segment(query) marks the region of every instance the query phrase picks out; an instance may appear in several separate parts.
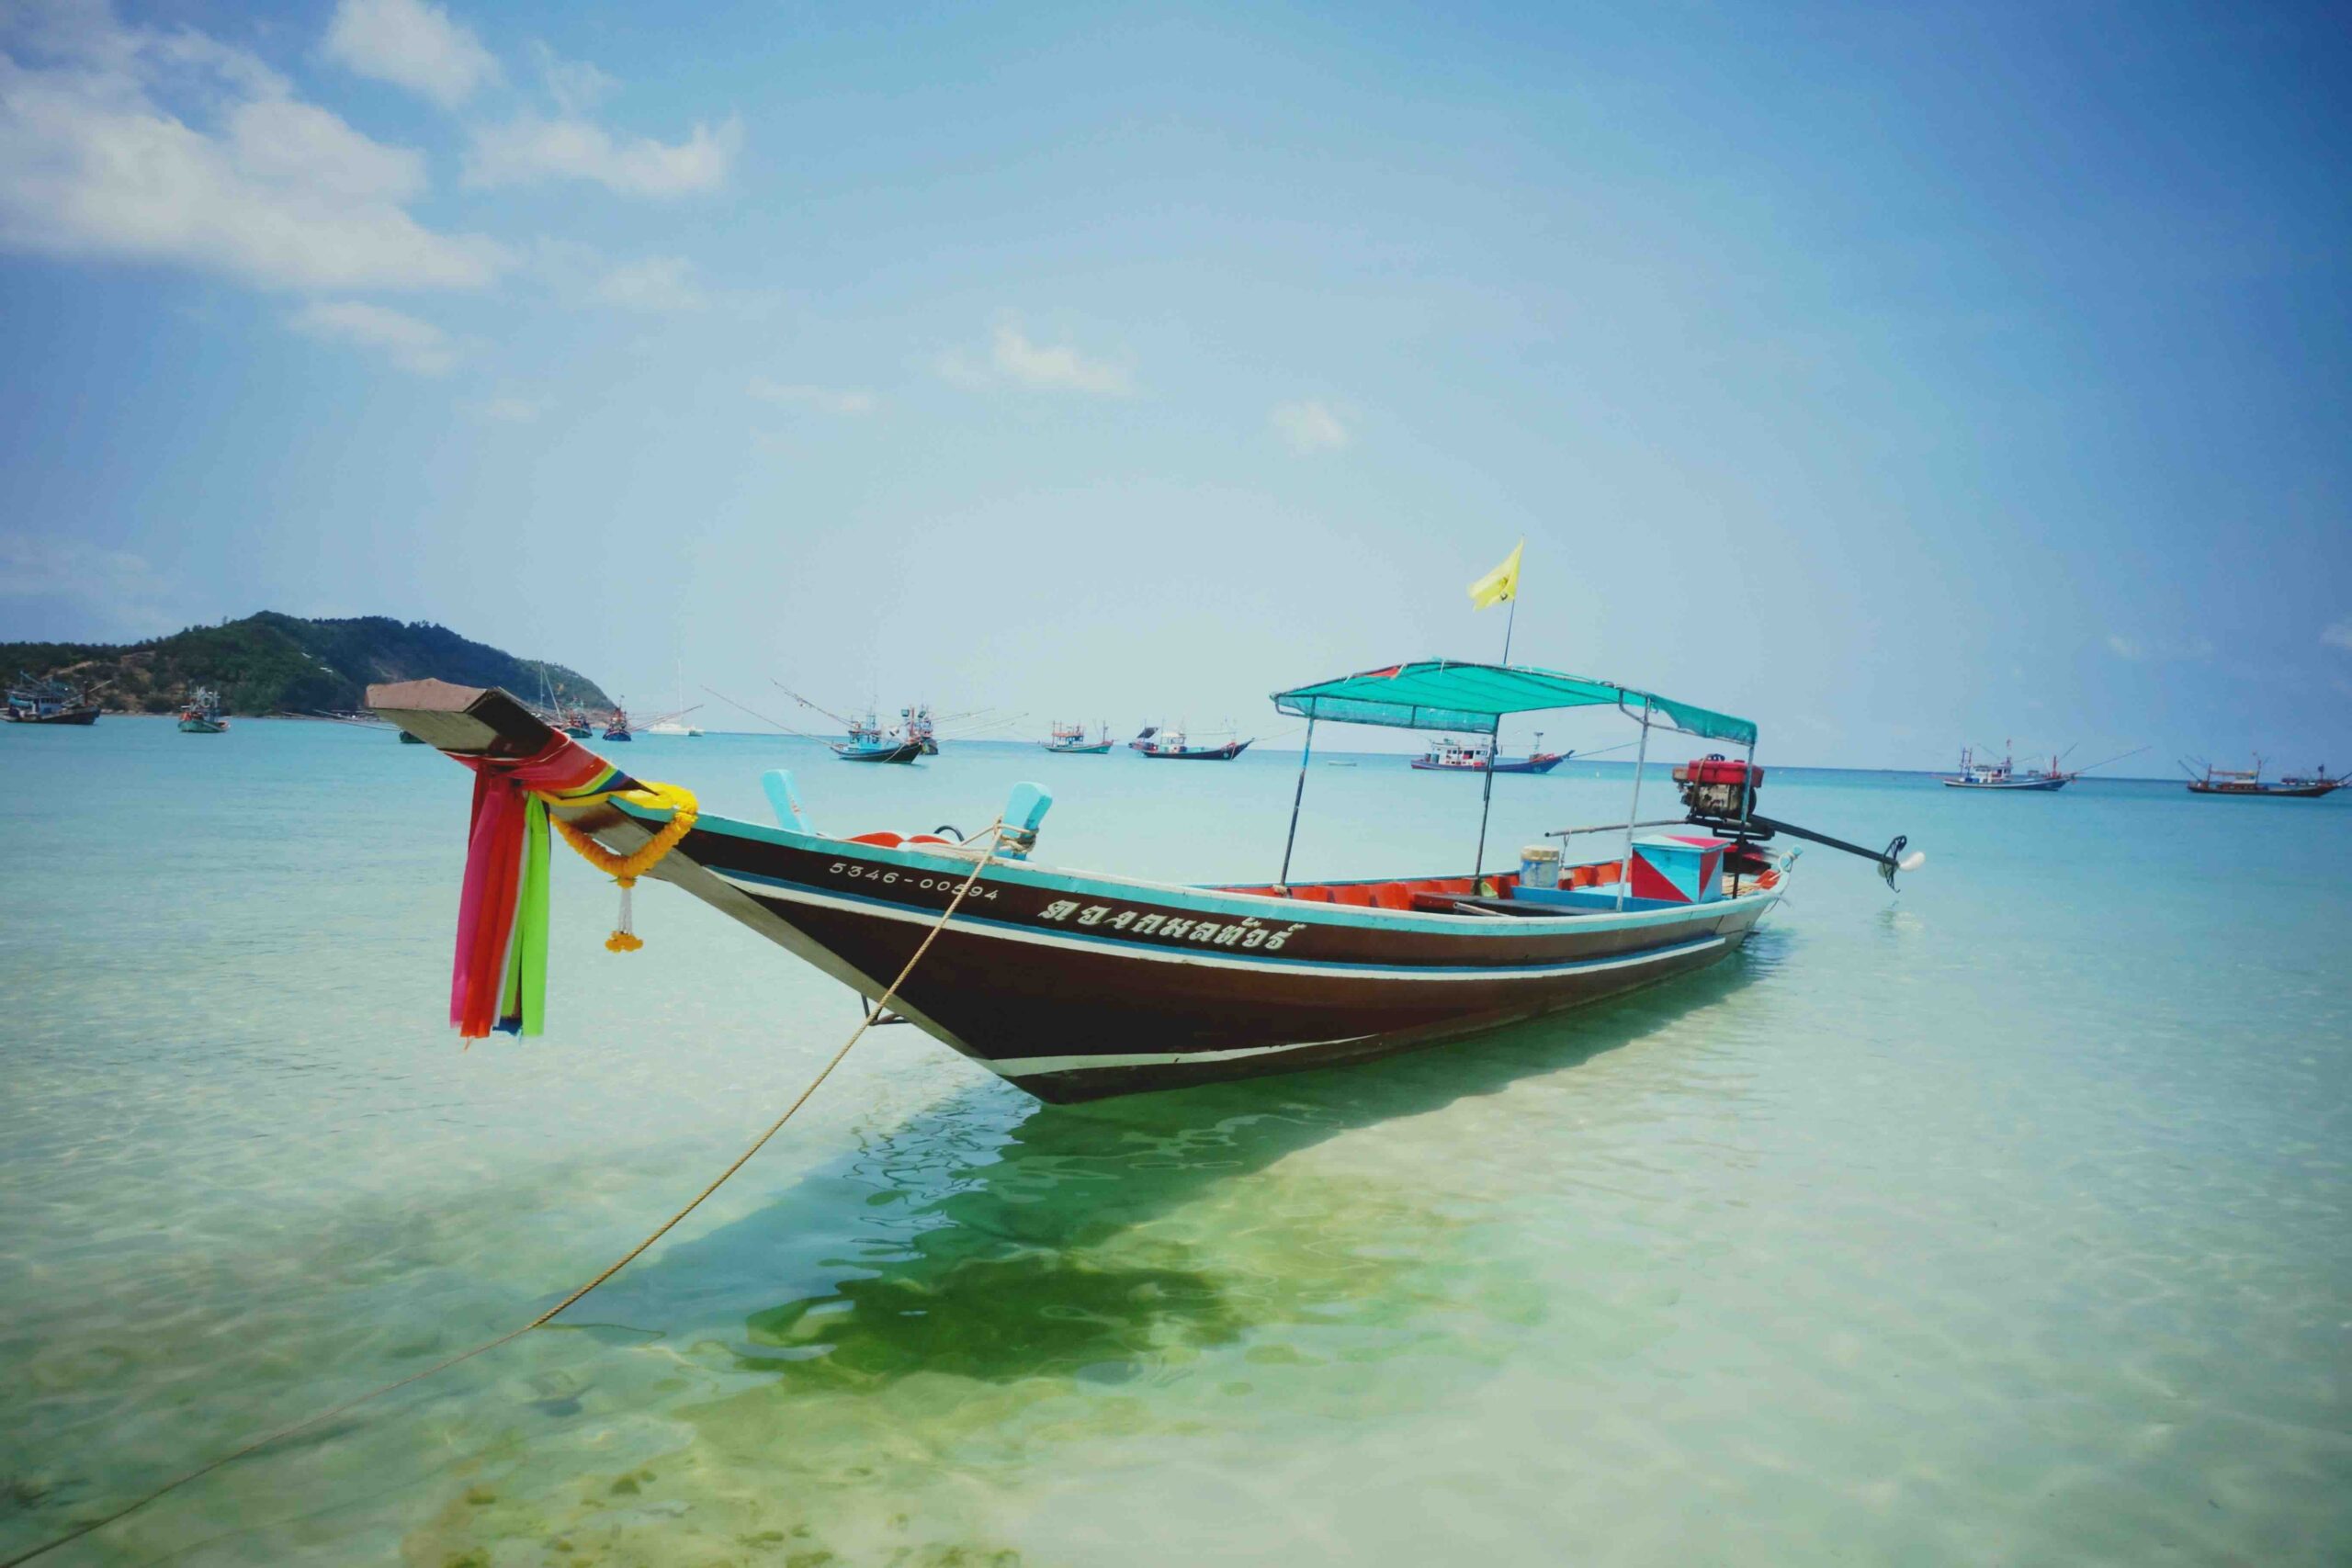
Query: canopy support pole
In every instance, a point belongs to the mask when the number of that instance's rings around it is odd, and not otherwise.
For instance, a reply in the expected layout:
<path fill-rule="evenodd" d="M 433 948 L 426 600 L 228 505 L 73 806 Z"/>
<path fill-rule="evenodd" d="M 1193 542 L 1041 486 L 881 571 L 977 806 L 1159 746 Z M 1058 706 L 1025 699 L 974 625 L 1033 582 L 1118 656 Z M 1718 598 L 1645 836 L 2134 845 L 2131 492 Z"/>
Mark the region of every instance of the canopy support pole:
<path fill-rule="evenodd" d="M 1310 756 L 1315 718 L 1309 716 L 1298 778 L 1295 791 L 1294 808 L 1284 849 L 1280 883 L 1286 888 L 1303 795 L 1304 784 Z"/>
<path fill-rule="evenodd" d="M 1490 810 L 1492 784 L 1499 746 L 1499 716 L 1495 716 L 1490 729 L 1490 748 L 1486 770 L 1481 818 L 1476 853 L 1474 863 L 1473 897 L 1478 897 L 1478 880 L 1483 872 L 1483 853 Z"/>
<path fill-rule="evenodd" d="M 1641 716 L 1642 731 L 1634 777 L 1633 800 L 1629 808 L 1624 847 L 1617 889 L 1616 908 L 1622 911 L 1624 908 L 1630 878 L 1630 868 L 1634 846 L 1634 822 L 1638 814 L 1639 795 L 1645 761 L 1647 739 L 1650 727 L 1651 701 L 1645 694 Z"/>
<path fill-rule="evenodd" d="M 1509 666 L 1509 656 L 1513 629 L 1515 626 L 1516 598 L 1516 590 L 1514 586 L 1507 615 L 1506 635 L 1503 647 L 1502 664 L 1507 670 Z"/>

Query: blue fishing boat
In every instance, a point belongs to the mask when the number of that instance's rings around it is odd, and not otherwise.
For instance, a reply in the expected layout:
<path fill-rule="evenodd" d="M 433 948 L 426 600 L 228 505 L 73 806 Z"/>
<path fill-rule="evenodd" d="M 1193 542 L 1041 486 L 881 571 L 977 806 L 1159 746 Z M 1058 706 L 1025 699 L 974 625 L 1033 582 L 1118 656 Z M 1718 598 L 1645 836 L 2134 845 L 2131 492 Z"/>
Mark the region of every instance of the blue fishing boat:
<path fill-rule="evenodd" d="M 209 688 L 196 688 L 190 694 L 178 713 L 177 727 L 181 732 L 201 734 L 217 734 L 225 732 L 230 723 L 221 712 L 218 693 Z"/>
<path fill-rule="evenodd" d="M 1357 1060 L 1432 1044 L 1691 973 L 1733 954 L 1784 894 L 1795 854 L 1770 842 L 1781 833 L 1863 855 L 1892 879 L 1920 858 L 1902 859 L 1902 839 L 1875 852 L 1756 814 L 1757 773 L 1747 761 L 1711 767 L 1684 785 L 1685 818 L 1670 834 L 1642 834 L 1630 811 L 1601 855 L 1563 870 L 1560 850 L 1532 845 L 1510 869 L 1484 867 L 1485 817 L 1470 870 L 1363 879 L 1293 881 L 1287 841 L 1278 879 L 1258 884 L 1176 884 L 1056 867 L 1036 857 L 1051 793 L 1033 783 L 1015 786 L 998 823 L 981 833 L 818 832 L 785 770 L 764 775 L 774 826 L 705 813 L 675 787 L 638 782 L 552 730 L 506 694 L 424 682 L 370 689 L 370 706 L 475 769 L 501 823 L 520 823 L 524 794 L 631 876 L 668 881 L 737 919 L 1039 1099 L 1060 1103 Z M 1635 800 L 1654 729 L 1754 746 L 1754 724 L 1685 703 L 1540 669 L 1423 660 L 1276 693 L 1277 709 L 1308 720 L 1290 832 L 1295 829 L 1317 722 L 1493 732 L 1502 716 L 1560 707 L 1616 707 L 1642 725 Z M 462 1014 L 469 1034 L 492 1028 L 514 893 L 501 860 L 468 881 L 510 901 L 478 905 L 459 938 L 475 1000 Z"/>
<path fill-rule="evenodd" d="M 36 679 L 20 672 L 18 683 L 5 690 L 5 705 L 0 706 L 0 718 L 11 723 L 36 725 L 92 726 L 102 711 L 98 704 L 90 701 L 86 694 L 60 682 Z"/>
<path fill-rule="evenodd" d="M 1147 728 L 1129 746 L 1146 757 L 1158 760 L 1232 761 L 1254 743 L 1254 739 L 1228 742 L 1221 746 L 1192 747 L 1182 728 Z"/>
<path fill-rule="evenodd" d="M 922 738 L 882 728 L 875 713 L 869 711 L 865 717 L 847 720 L 847 740 L 828 743 L 837 756 L 845 761 L 874 763 L 911 764 L 925 753 Z"/>

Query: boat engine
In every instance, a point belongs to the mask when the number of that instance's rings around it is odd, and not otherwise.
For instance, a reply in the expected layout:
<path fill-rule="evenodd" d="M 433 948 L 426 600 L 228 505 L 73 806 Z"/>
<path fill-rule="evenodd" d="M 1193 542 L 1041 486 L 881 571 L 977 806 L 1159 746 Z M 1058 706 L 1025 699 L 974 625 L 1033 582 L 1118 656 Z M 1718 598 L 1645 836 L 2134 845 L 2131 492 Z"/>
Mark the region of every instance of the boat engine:
<path fill-rule="evenodd" d="M 1728 760 L 1717 753 L 1674 767 L 1673 775 L 1691 823 L 1736 830 L 1748 819 L 1765 771 L 1747 761 Z"/>
<path fill-rule="evenodd" d="M 1672 777 L 1680 788 L 1689 823 L 1722 833 L 1736 840 L 1739 849 L 1782 833 L 1858 856 L 1873 863 L 1891 889 L 1897 872 L 1910 870 L 1924 863 L 1924 852 L 1905 856 L 1908 837 L 1898 834 L 1883 852 L 1875 852 L 1835 838 L 1757 814 L 1754 806 L 1764 771 L 1749 761 L 1729 760 L 1718 753 L 1675 767 Z"/>

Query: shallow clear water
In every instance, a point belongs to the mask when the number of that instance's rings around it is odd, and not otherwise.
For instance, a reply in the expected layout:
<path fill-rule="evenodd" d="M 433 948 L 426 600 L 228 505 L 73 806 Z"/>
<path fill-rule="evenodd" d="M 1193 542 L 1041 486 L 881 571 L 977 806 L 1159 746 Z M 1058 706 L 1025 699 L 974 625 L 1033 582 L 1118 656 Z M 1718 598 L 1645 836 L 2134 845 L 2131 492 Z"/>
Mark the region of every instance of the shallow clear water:
<path fill-rule="evenodd" d="M 2054 795 L 1968 795 L 1912 776 L 1774 772 L 1768 810 L 1871 843 L 1904 830 L 1932 857 L 1894 898 L 1860 863 L 1810 852 L 1786 904 L 1742 955 L 1691 981 L 1394 1062 L 1072 1109 L 1041 1108 L 909 1029 L 879 1032 L 734 1184 L 569 1320 L 192 1486 L 57 1556 L 59 1562 L 2342 1562 L 2352 1549 L 2352 974 L 2344 958 L 2352 804 L 2199 801 L 2173 784 L 2088 782 Z M 355 728 L 244 721 L 219 739 L 112 717 L 87 732 L 0 729 L 9 862 L 0 930 L 0 1553 L 24 1547 L 243 1438 L 524 1321 L 626 1248 L 734 1156 L 855 1025 L 852 996 L 671 888 L 641 891 L 642 954 L 607 955 L 610 886 L 560 853 L 548 1035 L 460 1050 L 441 1024 L 468 782 L 436 753 Z M 1057 788 L 1041 860 L 1204 882 L 1272 874 L 1296 773 L 1279 755 L 1219 767 L 967 745 L 916 769 L 851 768 L 800 742 L 721 737 L 637 742 L 627 765 L 763 820 L 759 770 L 792 764 L 825 828 L 982 826 L 1021 777 Z M 1310 773 L 1298 875 L 1458 871 L 1476 831 L 1477 783 L 1367 759 Z M 1546 829 L 1616 818 L 1627 770 L 1581 764 L 1496 784 L 1495 859 Z"/>

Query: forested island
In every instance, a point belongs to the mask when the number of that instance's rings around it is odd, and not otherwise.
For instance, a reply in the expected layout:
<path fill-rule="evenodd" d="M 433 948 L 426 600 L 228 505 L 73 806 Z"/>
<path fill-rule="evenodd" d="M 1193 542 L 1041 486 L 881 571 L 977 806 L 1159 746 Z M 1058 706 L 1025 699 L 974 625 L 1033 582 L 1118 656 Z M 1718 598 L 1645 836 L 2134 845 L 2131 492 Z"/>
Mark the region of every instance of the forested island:
<path fill-rule="evenodd" d="M 225 711 L 243 716 L 352 711 L 361 706 L 368 683 L 433 677 L 465 685 L 502 686 L 533 703 L 550 694 L 558 703 L 593 709 L 609 708 L 612 702 L 595 682 L 564 666 L 519 657 L 460 636 L 438 625 L 374 616 L 314 620 L 266 611 L 236 621 L 199 626 L 134 644 L 0 643 L 0 675 L 14 682 L 19 672 L 79 687 L 110 712 L 162 714 L 175 711 L 197 687 L 217 690 Z"/>

